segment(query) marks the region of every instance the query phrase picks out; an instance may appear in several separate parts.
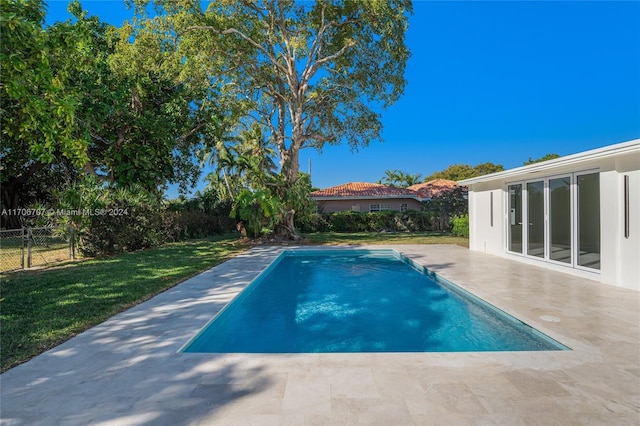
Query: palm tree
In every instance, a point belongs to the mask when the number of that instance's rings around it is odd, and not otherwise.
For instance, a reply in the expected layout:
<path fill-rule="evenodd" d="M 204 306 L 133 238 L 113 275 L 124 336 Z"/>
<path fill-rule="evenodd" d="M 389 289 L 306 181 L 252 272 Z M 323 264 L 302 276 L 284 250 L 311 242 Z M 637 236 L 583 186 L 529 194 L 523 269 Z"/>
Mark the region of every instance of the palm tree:
<path fill-rule="evenodd" d="M 384 175 L 382 179 L 377 183 L 379 183 L 387 185 L 394 187 L 398 186 L 401 172 L 397 170 L 386 170 Z"/>
<path fill-rule="evenodd" d="M 400 172 L 399 181 L 400 181 L 402 185 L 400 186 L 406 187 L 414 185 L 421 182 L 421 179 L 422 175 L 418 173 L 414 174 L 411 174 Z"/>
<path fill-rule="evenodd" d="M 272 143 L 265 138 L 262 128 L 255 124 L 247 129 L 241 130 L 238 135 L 229 135 L 222 140 L 218 141 L 210 148 L 204 150 L 199 154 L 203 165 L 208 164 L 215 166 L 215 170 L 207 175 L 205 179 L 208 183 L 209 187 L 217 192 L 221 200 L 229 200 L 234 201 L 240 191 L 244 188 L 255 189 L 263 187 L 269 176 L 273 176 L 277 169 L 274 159 L 276 153 Z"/>
<path fill-rule="evenodd" d="M 397 170 L 386 170 L 384 176 L 378 183 L 385 184 L 394 187 L 407 187 L 419 183 L 422 175 L 420 174 L 410 174 Z"/>

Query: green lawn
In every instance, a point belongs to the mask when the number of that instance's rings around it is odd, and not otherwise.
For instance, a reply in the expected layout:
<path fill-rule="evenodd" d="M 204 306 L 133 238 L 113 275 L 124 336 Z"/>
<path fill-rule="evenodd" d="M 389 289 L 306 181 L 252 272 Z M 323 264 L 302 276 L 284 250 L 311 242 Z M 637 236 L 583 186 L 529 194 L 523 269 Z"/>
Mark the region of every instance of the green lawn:
<path fill-rule="evenodd" d="M 237 244 L 237 235 L 169 244 L 157 248 L 109 257 L 66 264 L 45 270 L 16 272 L 0 275 L 0 320 L 2 324 L 0 331 L 0 367 L 3 371 L 53 347 L 94 325 L 171 287 L 233 256 L 246 248 Z"/>
<path fill-rule="evenodd" d="M 46 269 L 0 274 L 0 370 L 4 371 L 63 342 L 73 336 L 181 282 L 226 260 L 249 247 L 238 244 L 236 235 L 169 244 L 152 249 L 114 256 L 77 262 L 68 262 Z M 468 239 L 437 233 L 321 233 L 317 234 L 306 234 L 304 244 L 358 244 L 362 245 L 387 244 L 456 244 L 468 247 Z"/>
<path fill-rule="evenodd" d="M 321 233 L 305 234 L 305 243 L 310 244 L 334 245 L 341 244 L 371 245 L 388 244 L 453 244 L 468 247 L 468 238 L 453 236 L 449 234 L 423 232 L 425 233 L 337 233 L 329 232 L 327 233 Z"/>

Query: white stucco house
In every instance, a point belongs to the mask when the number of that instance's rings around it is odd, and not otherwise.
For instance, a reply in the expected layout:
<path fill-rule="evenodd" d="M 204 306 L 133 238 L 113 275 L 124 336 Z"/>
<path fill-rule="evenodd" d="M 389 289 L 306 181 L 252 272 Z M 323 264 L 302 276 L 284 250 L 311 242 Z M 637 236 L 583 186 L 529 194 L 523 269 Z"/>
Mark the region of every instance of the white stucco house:
<path fill-rule="evenodd" d="M 590 278 L 604 283 L 640 291 L 640 139 L 630 141 L 496 173 L 460 181 L 459 185 L 468 186 L 470 239 L 470 249 L 517 260 Z"/>

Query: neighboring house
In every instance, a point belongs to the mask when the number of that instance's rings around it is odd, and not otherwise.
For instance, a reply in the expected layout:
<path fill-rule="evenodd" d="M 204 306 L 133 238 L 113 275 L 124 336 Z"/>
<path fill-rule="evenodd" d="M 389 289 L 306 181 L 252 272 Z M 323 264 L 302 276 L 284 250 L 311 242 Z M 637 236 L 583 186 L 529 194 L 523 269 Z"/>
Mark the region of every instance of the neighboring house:
<path fill-rule="evenodd" d="M 470 249 L 480 251 L 582 276 L 609 284 L 640 291 L 640 138 L 631 141 L 470 179 L 463 180 L 458 183 L 469 187 Z"/>
<path fill-rule="evenodd" d="M 353 182 L 317 191 L 311 193 L 310 197 L 317 202 L 318 212 L 325 213 L 331 213 L 341 211 L 372 212 L 387 210 L 405 211 L 410 210 L 421 210 L 422 206 L 416 192 L 405 188 L 398 188 L 380 184 L 360 182 Z"/>
<path fill-rule="evenodd" d="M 448 192 L 451 192 L 457 188 L 458 186 L 457 182 L 455 181 L 443 179 L 435 179 L 430 181 L 410 186 L 407 189 L 414 191 L 417 193 L 420 200 L 427 200 L 444 194 Z"/>
<path fill-rule="evenodd" d="M 317 202 L 319 212 L 329 213 L 344 211 L 373 212 L 387 210 L 401 211 L 412 210 L 423 210 L 421 202 L 443 194 L 448 191 L 454 190 L 458 184 L 454 181 L 437 179 L 427 182 L 411 186 L 407 188 L 399 188 L 381 184 L 354 182 L 336 186 L 313 192 L 309 195 Z"/>

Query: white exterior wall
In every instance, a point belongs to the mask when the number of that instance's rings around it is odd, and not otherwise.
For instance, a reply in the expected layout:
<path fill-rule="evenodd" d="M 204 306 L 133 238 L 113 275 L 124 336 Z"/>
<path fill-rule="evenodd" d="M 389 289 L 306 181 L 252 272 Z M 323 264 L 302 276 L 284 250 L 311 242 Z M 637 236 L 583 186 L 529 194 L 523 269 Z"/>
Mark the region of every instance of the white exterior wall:
<path fill-rule="evenodd" d="M 505 219 L 504 212 L 506 208 L 504 204 L 505 200 L 503 189 L 490 184 L 476 184 L 473 190 L 469 190 L 470 236 L 470 249 L 484 252 L 489 254 L 500 255 L 504 255 L 505 230 L 504 221 Z M 491 205 L 491 194 L 493 194 L 493 209 Z M 493 225 L 491 222 L 491 211 L 493 210 Z"/>
<path fill-rule="evenodd" d="M 640 166 L 640 153 L 635 158 L 631 156 L 616 158 L 613 171 L 606 173 L 606 177 L 612 190 L 604 196 L 610 204 L 606 204 L 601 198 L 601 211 L 607 213 L 615 206 L 614 220 L 608 223 L 606 230 L 602 228 L 603 239 L 607 240 L 608 247 L 615 255 L 614 259 L 607 256 L 607 275 L 603 274 L 603 282 L 628 288 L 632 288 L 640 291 Z M 624 175 L 629 175 L 629 205 L 630 227 L 629 237 L 625 239 L 624 230 Z"/>
<path fill-rule="evenodd" d="M 575 161 L 562 162 L 552 160 L 547 167 L 524 167 L 521 174 L 518 169 L 458 182 L 469 187 L 470 249 L 521 261 L 600 281 L 604 283 L 640 291 L 640 141 L 635 141 L 635 149 L 626 151 L 617 155 L 607 155 L 602 158 L 590 158 L 580 161 L 580 154 L 576 155 Z M 592 170 L 598 170 L 600 177 L 600 254 L 601 266 L 599 271 L 592 272 L 552 263 L 533 257 L 507 252 L 507 185 L 511 183 L 531 181 L 565 174 Z M 624 175 L 629 175 L 629 207 L 630 235 L 626 239 L 624 233 Z M 493 227 L 491 223 L 491 193 L 493 193 Z"/>

